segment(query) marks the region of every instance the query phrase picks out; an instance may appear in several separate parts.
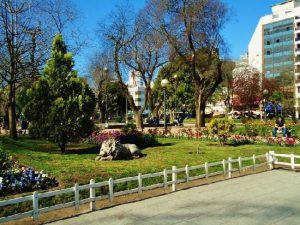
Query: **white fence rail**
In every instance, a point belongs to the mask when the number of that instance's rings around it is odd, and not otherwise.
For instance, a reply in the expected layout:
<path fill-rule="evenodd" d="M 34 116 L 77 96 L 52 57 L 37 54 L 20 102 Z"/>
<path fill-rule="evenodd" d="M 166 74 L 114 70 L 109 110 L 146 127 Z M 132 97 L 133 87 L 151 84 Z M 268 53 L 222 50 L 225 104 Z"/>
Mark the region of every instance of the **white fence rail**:
<path fill-rule="evenodd" d="M 269 155 L 270 158 L 268 160 L 273 163 L 271 163 L 272 169 L 274 165 L 280 165 L 287 166 L 294 170 L 296 167 L 300 167 L 300 163 L 297 163 L 296 160 L 296 159 L 300 159 L 300 156 L 292 154 L 277 154 L 273 151 L 271 151 L 270 150 Z M 285 161 L 280 161 L 280 159 L 289 159 Z M 300 160 L 298 161 L 300 162 Z"/>
<path fill-rule="evenodd" d="M 184 168 L 178 168 L 174 165 L 171 170 L 164 170 L 160 172 L 148 174 L 138 174 L 137 176 L 118 179 L 114 180 L 111 178 L 107 181 L 95 183 L 95 180 L 91 179 L 89 184 L 81 185 L 75 184 L 74 187 L 42 193 L 35 191 L 32 195 L 8 200 L 0 201 L 0 207 L 8 206 L 25 202 L 32 202 L 32 210 L 26 212 L 20 213 L 5 217 L 0 217 L 0 223 L 27 217 L 32 217 L 34 221 L 38 219 L 39 214 L 45 213 L 51 211 L 68 207 L 74 207 L 77 211 L 81 204 L 90 203 L 90 210 L 92 211 L 96 209 L 96 200 L 108 199 L 112 202 L 114 197 L 124 195 L 135 193 L 142 193 L 143 191 L 162 187 L 167 188 L 171 185 L 172 191 L 176 191 L 176 184 L 190 181 L 198 179 L 205 178 L 222 174 L 232 179 L 232 172 L 236 171 L 240 172 L 249 168 L 255 170 L 257 166 L 268 164 L 273 169 L 273 163 L 278 164 L 279 162 L 274 160 L 276 156 L 285 157 L 291 157 L 291 162 L 292 168 L 300 165 L 293 163 L 295 158 L 300 158 L 300 156 L 292 156 L 277 154 L 271 152 L 264 155 L 254 155 L 250 157 L 239 157 L 235 159 L 229 158 L 220 162 L 206 163 L 201 165 L 191 166 L 186 165 Z M 40 201 L 45 198 L 62 195 L 62 194 L 73 193 L 75 198 L 72 201 L 47 207 L 40 208 Z M 132 181 L 137 182 L 137 187 L 131 189 L 114 192 L 115 185 Z M 157 183 L 143 187 L 143 180 L 155 177 L 161 177 L 161 183 Z M 105 195 L 96 196 L 96 190 L 102 187 L 107 187 L 108 191 Z M 80 199 L 80 191 L 84 190 L 89 190 L 89 198 Z M 264 163 L 257 164 L 258 158 Z M 192 171 L 195 176 L 190 176 Z M 202 172 L 196 173 L 197 171 L 202 170 Z M 246 161 L 248 165 L 243 165 Z M 181 179 L 178 179 L 179 174 Z"/>

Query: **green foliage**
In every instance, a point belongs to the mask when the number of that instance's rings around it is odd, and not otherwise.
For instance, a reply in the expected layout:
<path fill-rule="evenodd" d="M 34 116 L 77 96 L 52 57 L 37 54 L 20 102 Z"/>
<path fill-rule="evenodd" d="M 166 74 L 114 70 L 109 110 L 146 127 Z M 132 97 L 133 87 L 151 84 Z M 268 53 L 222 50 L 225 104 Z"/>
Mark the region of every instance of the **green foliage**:
<path fill-rule="evenodd" d="M 191 83 L 192 78 L 190 68 L 182 63 L 182 62 L 178 60 L 168 64 L 164 68 L 160 69 L 157 77 L 154 83 L 154 86 L 152 91 L 153 97 L 153 105 L 158 102 L 163 100 L 163 91 L 161 87 L 161 80 L 165 78 L 168 79 L 169 83 L 166 90 L 167 104 L 167 108 L 179 111 L 183 110 L 193 111 L 195 108 L 194 101 L 195 103 L 194 87 Z"/>
<path fill-rule="evenodd" d="M 74 63 L 72 54 L 67 53 L 67 49 L 61 35 L 56 35 L 53 41 L 51 58 L 49 59 L 40 79 L 36 81 L 31 89 L 27 93 L 30 100 L 24 108 L 24 113 L 30 122 L 30 134 L 34 137 L 45 137 L 57 143 L 60 147 L 63 153 L 65 150 L 65 145 L 70 141 L 75 141 L 90 134 L 93 128 L 93 121 L 90 119 L 94 112 L 95 104 L 95 96 L 85 81 L 77 76 L 77 72 L 73 70 Z"/>
<path fill-rule="evenodd" d="M 141 149 L 145 149 L 143 148 L 158 146 L 159 143 L 157 139 L 154 135 L 146 134 L 139 136 L 136 137 L 136 141 L 135 144 Z"/>
<path fill-rule="evenodd" d="M 234 128 L 234 122 L 232 119 L 226 118 L 215 118 L 211 120 L 208 126 L 209 133 L 213 135 L 217 135 L 219 139 L 219 140 L 222 145 L 226 143 L 228 134 L 232 133 Z"/>
<path fill-rule="evenodd" d="M 0 171 L 6 170 L 11 168 L 12 166 L 12 161 L 10 157 L 9 157 L 7 153 L 4 149 L 2 142 L 0 142 Z"/>
<path fill-rule="evenodd" d="M 122 126 L 122 131 L 125 135 L 129 135 L 134 134 L 137 132 L 137 128 L 135 124 L 131 123 L 126 124 L 123 128 Z"/>
<path fill-rule="evenodd" d="M 258 135 L 259 134 L 258 127 L 255 125 L 250 124 L 246 123 L 245 126 L 245 135 L 249 136 L 250 137 L 254 137 Z"/>

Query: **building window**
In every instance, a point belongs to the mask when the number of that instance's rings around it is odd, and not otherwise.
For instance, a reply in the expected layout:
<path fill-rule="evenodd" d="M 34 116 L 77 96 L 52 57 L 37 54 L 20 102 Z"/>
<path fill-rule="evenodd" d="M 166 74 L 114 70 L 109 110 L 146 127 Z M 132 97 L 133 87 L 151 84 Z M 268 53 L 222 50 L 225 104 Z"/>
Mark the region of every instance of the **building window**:
<path fill-rule="evenodd" d="M 290 29 L 290 27 L 287 27 L 286 30 L 289 31 Z"/>
<path fill-rule="evenodd" d="M 270 41 L 267 41 L 267 45 L 270 45 Z"/>
<path fill-rule="evenodd" d="M 267 51 L 267 55 L 270 55 L 272 53 L 269 51 Z"/>
<path fill-rule="evenodd" d="M 298 93 L 300 93 L 300 86 L 298 86 L 297 89 L 298 89 Z"/>
<path fill-rule="evenodd" d="M 277 38 L 276 43 L 279 43 L 281 41 L 278 39 Z"/>

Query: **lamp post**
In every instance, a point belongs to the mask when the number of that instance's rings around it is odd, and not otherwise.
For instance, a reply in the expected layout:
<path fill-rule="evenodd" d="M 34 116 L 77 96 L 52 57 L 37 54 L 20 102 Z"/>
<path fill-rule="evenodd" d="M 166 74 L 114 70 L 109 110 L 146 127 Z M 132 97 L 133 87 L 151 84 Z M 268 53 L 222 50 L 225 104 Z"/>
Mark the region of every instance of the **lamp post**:
<path fill-rule="evenodd" d="M 125 123 L 128 124 L 128 100 L 126 95 L 126 110 Z"/>
<path fill-rule="evenodd" d="M 263 90 L 264 101 L 263 99 L 264 105 L 264 117 L 265 123 L 267 120 L 266 105 L 267 104 L 266 100 L 267 96 L 269 93 L 270 92 L 266 89 Z"/>
<path fill-rule="evenodd" d="M 163 89 L 164 93 L 164 130 L 167 131 L 167 127 L 166 116 L 166 88 L 169 82 L 167 79 L 163 79 L 161 82 L 161 85 Z"/>
<path fill-rule="evenodd" d="M 105 86 L 105 110 L 106 116 L 105 114 L 106 121 L 106 125 L 107 129 L 109 127 L 108 112 L 107 100 L 108 100 L 107 88 L 108 82 L 108 69 L 109 68 L 105 67 L 103 69 L 105 76 L 106 83 Z"/>
<path fill-rule="evenodd" d="M 178 77 L 176 73 L 173 77 L 175 81 L 175 116 L 176 118 L 177 104 L 177 79 Z"/>

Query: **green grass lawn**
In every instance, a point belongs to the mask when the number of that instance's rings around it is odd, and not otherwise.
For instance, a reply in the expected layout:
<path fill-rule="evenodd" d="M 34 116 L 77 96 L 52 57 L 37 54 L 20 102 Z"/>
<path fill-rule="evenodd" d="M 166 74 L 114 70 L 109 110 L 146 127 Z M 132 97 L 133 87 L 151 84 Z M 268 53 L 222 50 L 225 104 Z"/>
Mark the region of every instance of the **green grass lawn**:
<path fill-rule="evenodd" d="M 147 156 L 140 159 L 125 161 L 95 161 L 94 159 L 97 155 L 99 149 L 92 145 L 85 144 L 75 145 L 68 145 L 68 154 L 61 154 L 57 146 L 47 141 L 33 140 L 26 137 L 20 137 L 19 141 L 13 141 L 6 137 L 0 136 L 0 139 L 3 143 L 4 147 L 12 157 L 23 165 L 30 166 L 37 170 L 43 170 L 58 179 L 61 187 L 67 187 L 72 186 L 77 182 L 81 184 L 88 183 L 92 177 L 97 181 L 106 180 L 110 177 L 116 178 L 130 176 L 134 176 L 139 173 L 148 173 L 162 171 L 164 168 L 169 169 L 174 165 L 178 167 L 183 167 L 186 165 L 195 165 L 202 164 L 207 161 L 210 162 L 220 161 L 229 157 L 248 156 L 252 156 L 252 154 L 263 154 L 270 150 L 274 150 L 281 153 L 296 153 L 300 154 L 300 147 L 281 147 L 262 145 L 246 145 L 237 147 L 227 146 L 220 146 L 218 143 L 198 141 L 183 139 L 161 138 L 159 140 L 161 146 L 144 149 L 142 152 Z M 196 154 L 198 145 L 200 149 L 200 154 Z"/>

